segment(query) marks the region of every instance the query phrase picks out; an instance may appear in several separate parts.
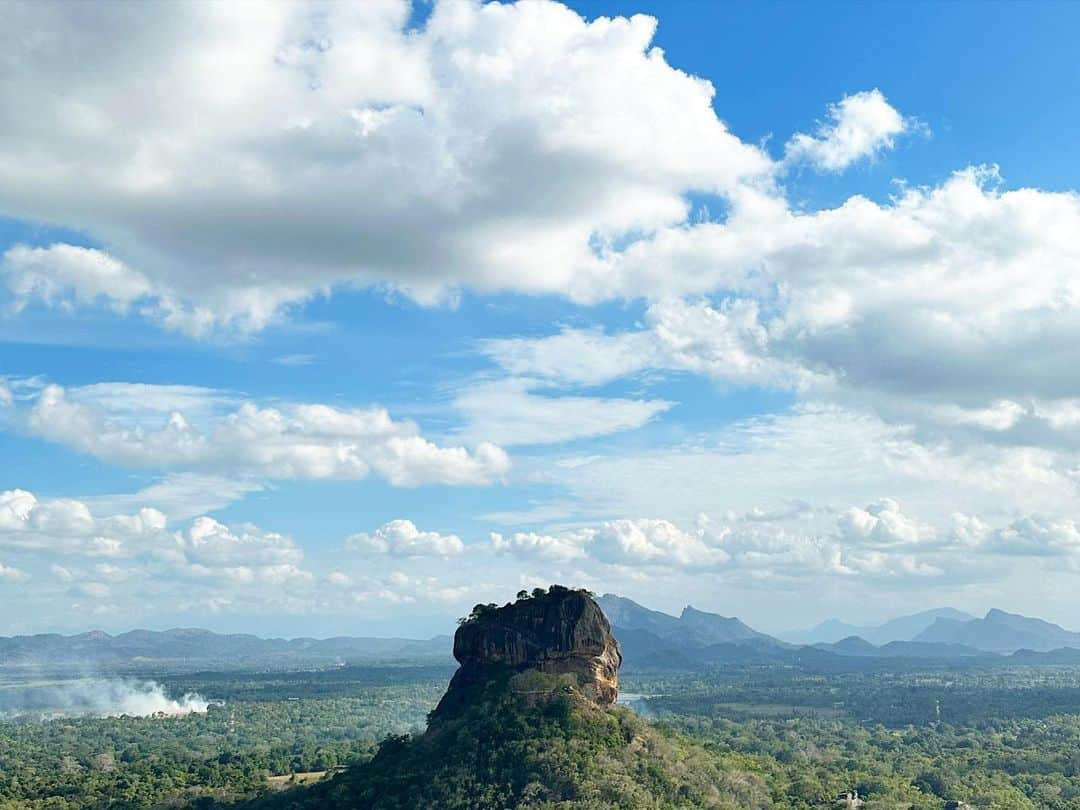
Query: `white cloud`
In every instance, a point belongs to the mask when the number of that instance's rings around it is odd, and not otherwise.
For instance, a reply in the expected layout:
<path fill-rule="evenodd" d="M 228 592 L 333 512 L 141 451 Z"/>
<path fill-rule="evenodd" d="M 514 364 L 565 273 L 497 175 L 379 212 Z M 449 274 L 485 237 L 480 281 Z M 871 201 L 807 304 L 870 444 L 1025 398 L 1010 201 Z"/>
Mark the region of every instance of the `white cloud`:
<path fill-rule="evenodd" d="M 244 498 L 251 493 L 263 491 L 265 485 L 247 478 L 241 479 L 210 474 L 182 473 L 171 473 L 159 480 L 133 493 L 91 496 L 82 498 L 94 512 L 115 513 L 150 506 L 167 515 L 170 520 L 185 520 L 215 511 Z"/>
<path fill-rule="evenodd" d="M 10 583 L 23 581 L 29 577 L 24 571 L 17 568 L 5 565 L 0 562 L 0 583 Z"/>
<path fill-rule="evenodd" d="M 711 547 L 699 533 L 687 533 L 668 521 L 648 519 L 630 520 L 622 519 L 605 522 L 596 532 L 591 551 L 597 558 L 607 562 L 631 564 L 654 563 L 690 567 L 706 567 L 724 564 L 730 557 L 723 549 Z"/>
<path fill-rule="evenodd" d="M 216 568 L 226 568 L 239 565 L 272 567 L 299 563 L 303 556 L 302 552 L 289 537 L 271 532 L 264 532 L 253 526 L 230 528 L 206 516 L 195 519 L 186 530 L 173 534 L 175 548 L 188 564 Z"/>
<path fill-rule="evenodd" d="M 47 305 L 70 308 L 75 305 L 89 305 L 101 299 L 121 313 L 126 312 L 132 303 L 148 296 L 153 288 L 147 278 L 102 251 L 65 244 L 55 244 L 48 247 L 33 248 L 22 245 L 11 247 L 0 258 L 0 276 L 20 309 L 33 299 L 39 299 Z"/>
<path fill-rule="evenodd" d="M 941 565 L 947 561 L 938 556 L 920 555 L 868 548 L 847 544 L 844 539 L 828 534 L 809 534 L 782 527 L 758 528 L 736 527 L 727 530 L 722 547 L 733 555 L 730 567 L 733 576 L 747 576 L 750 581 L 766 585 L 776 582 L 799 582 L 810 586 L 834 578 L 852 578 L 908 581 L 912 578 L 941 577 L 947 572 Z"/>
<path fill-rule="evenodd" d="M 314 355 L 301 353 L 291 353 L 274 357 L 274 362 L 279 365 L 286 366 L 308 366 L 313 364 L 317 361 Z"/>
<path fill-rule="evenodd" d="M 487 341 L 481 349 L 510 374 L 540 376 L 552 383 L 595 385 L 654 370 L 696 372 L 733 386 L 790 389 L 804 397 L 839 403 L 852 410 L 873 411 L 895 425 L 914 425 L 932 437 L 1060 448 L 1080 439 L 1079 421 L 1072 418 L 1080 391 L 1074 383 L 1072 347 L 1080 340 L 1080 282 L 1073 271 L 1080 258 L 1080 195 L 1027 189 L 1001 191 L 996 169 L 978 168 L 958 172 L 936 188 L 908 188 L 886 205 L 855 196 L 836 209 L 801 214 L 773 204 L 737 212 L 725 224 L 705 223 L 635 244 L 611 264 L 609 283 L 624 291 L 642 288 L 693 295 L 722 287 L 726 294 L 718 300 L 663 298 L 650 304 L 642 328 L 608 334 L 572 329 L 548 337 Z"/>
<path fill-rule="evenodd" d="M 596 247 L 686 221 L 688 191 L 727 194 L 749 182 L 767 182 L 774 165 L 765 153 L 731 135 L 713 111 L 713 86 L 669 66 L 651 42 L 657 23 L 645 16 L 588 21 L 558 3 L 439 2 L 421 32 L 407 32 L 408 3 L 384 0 L 356 5 L 275 3 L 242 10 L 216 4 L 171 5 L 165 10 L 75 15 L 63 4 L 29 3 L 14 6 L 0 38 L 0 110 L 36 109 L 35 116 L 13 116 L 0 141 L 0 205 L 12 217 L 73 224 L 107 243 L 104 250 L 80 254 L 79 266 L 59 273 L 56 263 L 14 273 L 18 295 L 59 303 L 101 298 L 119 309 L 144 298 L 139 311 L 167 327 L 200 336 L 221 328 L 262 329 L 290 305 L 336 285 L 388 282 L 423 301 L 439 300 L 451 286 L 593 295 L 578 277 L 599 272 Z M 57 244 L 46 250 L 51 260 L 81 249 Z"/>
<path fill-rule="evenodd" d="M 535 504 L 536 518 L 519 521 L 530 525 L 539 520 L 586 520 L 638 513 L 661 515 L 679 525 L 690 525 L 701 511 L 714 515 L 743 515 L 754 505 L 773 511 L 789 503 L 793 493 L 816 508 L 812 514 L 790 518 L 798 526 L 810 520 L 822 536 L 836 531 L 837 516 L 853 504 L 875 504 L 884 493 L 905 505 L 905 514 L 920 515 L 918 522 L 942 527 L 954 510 L 996 520 L 1010 513 L 1068 514 L 1074 502 L 1078 480 L 1074 456 L 1041 449 L 1000 444 L 959 446 L 945 441 L 922 441 L 913 426 L 892 424 L 870 413 L 818 403 L 798 405 L 789 411 L 740 420 L 667 446 L 615 451 L 562 459 L 559 464 L 542 457 L 519 459 L 519 474 L 536 480 L 552 490 L 552 504 L 562 511 L 550 514 L 546 501 Z"/>
<path fill-rule="evenodd" d="M 1022 417 L 1026 415 L 1027 408 L 1019 403 L 1008 400 L 1000 400 L 981 408 L 965 408 L 950 404 L 939 406 L 935 415 L 943 422 L 958 425 L 968 425 L 991 431 L 1005 431 L 1013 428 Z"/>
<path fill-rule="evenodd" d="M 902 546 L 914 546 L 933 537 L 933 530 L 929 527 L 923 526 L 901 511 L 900 504 L 893 499 L 883 498 L 863 508 L 853 507 L 843 511 L 838 520 L 838 529 L 843 540 L 856 545 L 883 548 Z"/>
<path fill-rule="evenodd" d="M 227 525 L 206 515 L 174 526 L 165 524 L 164 516 L 147 507 L 129 514 L 97 514 L 78 501 L 41 499 L 25 491 L 0 492 L 8 517 L 19 516 L 0 528 L 0 550 L 13 549 L 16 556 L 0 565 L 0 584 L 32 578 L 35 586 L 25 591 L 25 607 L 44 620 L 84 629 L 70 611 L 111 611 L 123 624 L 123 615 L 162 616 L 173 622 L 177 613 L 190 613 L 192 621 L 203 622 L 207 611 L 254 615 L 353 614 L 362 610 L 385 621 L 384 604 L 414 606 L 425 615 L 440 614 L 451 605 L 456 612 L 479 587 L 490 601 L 501 589 L 478 580 L 476 567 L 460 563 L 447 571 L 446 559 L 464 554 L 465 547 L 458 535 L 421 531 L 408 521 L 392 521 L 356 545 L 377 551 L 362 562 L 363 570 L 351 570 L 340 552 L 318 554 L 310 561 L 301 545 L 286 535 L 247 524 Z M 86 512 L 91 523 L 80 528 L 70 522 L 39 523 L 41 513 Z M 491 554 L 475 559 L 484 568 L 495 562 Z"/>
<path fill-rule="evenodd" d="M 0 492 L 0 530 L 9 531 L 24 528 L 28 523 L 30 514 L 37 504 L 37 500 L 33 494 L 27 491 L 19 489 Z"/>
<path fill-rule="evenodd" d="M 0 491 L 0 547 L 13 548 L 51 560 L 58 554 L 77 555 L 90 559 L 106 558 L 89 572 L 51 563 L 52 574 L 63 581 L 83 583 L 86 579 L 120 582 L 146 574 L 168 579 L 176 576 L 195 577 L 215 577 L 226 580 L 279 582 L 311 576 L 298 568 L 304 553 L 289 537 L 248 525 L 229 527 L 205 515 L 194 520 L 184 529 L 169 531 L 165 514 L 146 506 L 131 514 L 94 515 L 86 503 L 71 499 L 40 499 L 25 490 Z M 117 564 L 118 559 L 130 562 L 127 568 Z"/>
<path fill-rule="evenodd" d="M 445 585 L 438 578 L 430 576 L 412 576 L 400 571 L 396 571 L 383 578 L 368 578 L 358 584 L 357 588 L 352 592 L 352 600 L 355 605 L 396 605 L 437 604 L 442 610 L 448 605 L 464 606 L 469 595 L 478 589 L 473 585 Z"/>
<path fill-rule="evenodd" d="M 841 521 L 830 524 L 807 518 L 806 510 L 787 510 L 766 521 L 760 519 L 761 509 L 720 522 L 700 514 L 690 530 L 663 519 L 622 519 L 605 521 L 593 527 L 545 533 L 519 532 L 509 536 L 492 533 L 492 549 L 498 554 L 511 554 L 528 562 L 561 564 L 592 562 L 592 574 L 608 580 L 614 571 L 647 573 L 678 572 L 691 576 L 707 576 L 743 586 L 755 583 L 818 583 L 836 578 L 877 579 L 898 582 L 951 575 L 959 581 L 975 573 L 961 566 L 952 548 L 938 544 L 914 551 L 902 543 L 894 543 L 890 535 L 880 542 L 871 527 L 861 531 L 850 531 L 842 513 Z M 870 511 L 850 510 L 869 516 L 876 511 L 884 523 L 900 514 L 885 501 L 870 506 Z M 928 532 L 929 528 L 905 517 L 906 522 Z M 830 516 L 831 510 L 823 509 L 818 517 Z M 886 535 L 889 530 L 881 529 L 877 536 Z"/>
<path fill-rule="evenodd" d="M 84 503 L 71 499 L 59 499 L 40 501 L 34 494 L 24 490 L 17 489 L 0 492 L 0 545 L 35 547 L 44 542 L 42 538 L 83 538 L 101 527 Z"/>
<path fill-rule="evenodd" d="M 841 171 L 860 159 L 872 158 L 881 152 L 894 148 L 896 137 L 911 130 L 914 125 L 889 104 L 879 89 L 851 94 L 829 107 L 828 112 L 830 121 L 821 125 L 815 136 L 799 133 L 793 136 L 785 148 L 786 161 L 793 163 L 808 163 L 823 171 Z"/>
<path fill-rule="evenodd" d="M 1028 556 L 1072 556 L 1080 560 L 1080 527 L 1075 520 L 1068 518 L 1054 519 L 1037 515 L 1029 515 L 1017 519 L 1008 525 L 987 533 L 984 537 L 984 542 L 989 550 L 1000 554 Z"/>
<path fill-rule="evenodd" d="M 723 565 L 730 557 L 725 551 L 708 543 L 703 532 L 688 533 L 668 521 L 651 519 L 620 519 L 602 522 L 599 526 L 555 534 L 520 532 L 508 536 L 492 532 L 492 548 L 497 553 L 511 553 L 519 557 L 558 562 L 578 561 L 587 557 L 606 564 L 632 566 L 653 566 L 702 569 Z"/>
<path fill-rule="evenodd" d="M 274 408 L 244 402 L 233 408 L 221 408 L 216 394 L 188 388 L 179 392 L 180 402 L 194 401 L 193 413 L 207 426 L 202 431 L 177 409 L 166 416 L 159 406 L 175 401 L 174 387 L 137 386 L 109 388 L 110 396 L 102 396 L 102 386 L 75 390 L 73 397 L 61 386 L 47 385 L 40 391 L 24 416 L 25 427 L 33 434 L 113 463 L 159 469 L 227 473 L 231 475 L 276 478 L 363 478 L 373 472 L 398 487 L 431 484 L 471 485 L 492 483 L 508 471 L 511 461 L 500 447 L 483 441 L 473 449 L 439 446 L 421 436 L 415 423 L 393 420 L 384 408 L 342 409 L 320 404 L 297 404 Z M 138 406 L 150 394 L 146 409 Z"/>
<path fill-rule="evenodd" d="M 518 556 L 558 561 L 578 560 L 587 557 L 586 546 L 594 537 L 590 531 L 579 533 L 563 536 L 540 534 L 532 532 L 518 532 L 508 536 L 495 532 L 491 533 L 492 548 L 497 553 L 512 553 Z"/>
<path fill-rule="evenodd" d="M 623 376 L 633 374 L 656 364 L 655 351 L 650 334 L 635 332 L 610 335 L 595 331 L 575 329 L 565 329 L 558 333 L 540 338 L 504 338 L 481 341 L 481 351 L 512 375 L 563 381 L 568 383 L 588 385 L 600 385 Z"/>
<path fill-rule="evenodd" d="M 399 519 L 388 522 L 371 533 L 357 533 L 346 539 L 346 548 L 367 555 L 387 555 L 398 557 L 452 556 L 462 553 L 465 548 L 463 541 L 457 535 L 419 530 L 413 522 L 405 519 Z"/>
<path fill-rule="evenodd" d="M 467 434 L 507 446 L 538 444 L 554 444 L 585 438 L 605 435 L 639 428 L 671 408 L 673 404 L 667 401 L 573 396 L 548 396 L 533 392 L 544 384 L 540 381 L 518 378 L 508 378 L 500 380 L 468 383 L 459 389 L 453 400 L 454 407 L 465 415 L 469 422 Z"/>
<path fill-rule="evenodd" d="M 646 330 L 612 334 L 570 329 L 554 335 L 534 339 L 514 338 L 487 340 L 480 350 L 510 373 L 523 376 L 534 375 L 553 383 L 601 385 L 623 377 L 651 370 L 681 371 L 702 374 L 737 386 L 759 386 L 796 389 L 808 385 L 815 375 L 806 368 L 771 353 L 768 325 L 761 322 L 759 305 L 752 299 L 728 299 L 716 307 L 705 301 L 688 301 L 672 297 L 650 305 L 645 314 Z"/>
<path fill-rule="evenodd" d="M 326 575 L 326 581 L 330 584 L 336 587 L 349 587 L 352 583 L 352 579 L 346 573 L 339 571 L 333 571 Z"/>

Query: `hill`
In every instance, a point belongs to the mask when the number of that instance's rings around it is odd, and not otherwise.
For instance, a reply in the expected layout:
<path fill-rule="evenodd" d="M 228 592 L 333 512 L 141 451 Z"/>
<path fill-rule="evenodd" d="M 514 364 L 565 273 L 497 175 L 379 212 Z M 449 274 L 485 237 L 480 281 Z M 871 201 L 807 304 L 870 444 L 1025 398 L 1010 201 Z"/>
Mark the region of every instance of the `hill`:
<path fill-rule="evenodd" d="M 738 643 L 756 640 L 780 644 L 778 640 L 754 630 L 738 619 L 698 610 L 686 605 L 679 617 L 646 608 L 629 599 L 612 594 L 605 594 L 596 601 L 610 621 L 612 626 L 619 630 L 644 631 L 660 637 L 672 644 L 682 647 L 697 647 L 723 643 Z"/>
<path fill-rule="evenodd" d="M 852 636 L 832 644 L 813 644 L 814 649 L 849 657 L 903 659 L 934 659 L 944 661 L 963 659 L 969 660 L 976 659 L 989 663 L 998 660 L 1001 656 L 960 644 L 907 641 L 894 641 L 878 646 L 871 643 L 857 636 Z"/>
<path fill-rule="evenodd" d="M 678 617 L 646 608 L 630 599 L 606 593 L 596 601 L 621 640 L 625 662 L 632 669 L 691 669 L 712 663 L 772 659 L 781 651 L 794 648 L 779 640 L 753 629 L 738 619 L 698 610 L 690 606 L 685 607 Z"/>
<path fill-rule="evenodd" d="M 264 639 L 250 634 L 219 634 L 206 630 L 185 628 L 162 631 L 135 630 L 116 635 L 95 631 L 69 636 L 54 634 L 0 637 L 0 669 L 19 670 L 100 669 L 153 666 L 180 669 L 247 666 L 276 667 L 399 660 L 443 662 L 449 659 L 451 640 L 446 635 L 424 640 L 396 638 L 335 637 L 329 638 Z"/>
<path fill-rule="evenodd" d="M 620 656 L 607 619 L 587 592 L 554 587 L 502 607 L 479 605 L 456 633 L 454 651 L 461 665 L 423 735 L 387 739 L 372 760 L 316 787 L 295 789 L 257 804 L 261 808 L 369 808 L 375 810 L 445 809 L 584 808 L 631 810 L 639 808 L 748 808 L 768 805 L 768 794 L 759 779 L 746 771 L 727 771 L 713 754 L 679 736 L 652 728 L 627 709 L 614 705 Z"/>
<path fill-rule="evenodd" d="M 1062 648 L 1080 648 L 1080 633 L 1070 632 L 1055 624 L 1039 619 L 992 609 L 981 619 L 962 621 L 940 618 L 913 640 L 921 642 L 958 644 L 984 651 L 1009 654 L 1021 650 L 1030 650 L 1036 652 L 1048 652 Z"/>

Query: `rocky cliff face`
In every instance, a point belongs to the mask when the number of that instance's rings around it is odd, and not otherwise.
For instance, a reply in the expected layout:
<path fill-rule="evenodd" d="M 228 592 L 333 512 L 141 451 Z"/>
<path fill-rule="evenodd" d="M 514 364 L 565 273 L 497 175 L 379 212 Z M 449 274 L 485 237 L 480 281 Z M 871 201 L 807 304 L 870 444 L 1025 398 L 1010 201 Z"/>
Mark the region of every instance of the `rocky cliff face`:
<path fill-rule="evenodd" d="M 534 670 L 549 674 L 573 675 L 582 694 L 602 705 L 612 704 L 616 701 L 621 653 L 606 617 L 588 592 L 553 586 L 548 592 L 536 591 L 504 606 L 478 605 L 471 616 L 458 628 L 454 641 L 454 655 L 461 665 L 439 707 L 439 711 L 457 704 L 468 689 L 499 669 L 521 672 Z"/>

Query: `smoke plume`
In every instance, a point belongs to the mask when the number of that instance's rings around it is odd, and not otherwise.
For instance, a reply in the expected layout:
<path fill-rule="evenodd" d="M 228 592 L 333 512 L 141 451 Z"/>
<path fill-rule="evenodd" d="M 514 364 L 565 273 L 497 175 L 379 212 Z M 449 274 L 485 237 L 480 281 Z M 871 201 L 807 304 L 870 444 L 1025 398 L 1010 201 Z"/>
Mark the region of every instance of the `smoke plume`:
<path fill-rule="evenodd" d="M 14 685 L 0 689 L 0 715 L 92 716 L 111 717 L 125 716 L 144 717 L 159 715 L 178 716 L 206 712 L 211 702 L 201 695 L 190 693 L 178 698 L 170 698 L 161 684 L 153 681 L 91 678 L 69 681 Z"/>

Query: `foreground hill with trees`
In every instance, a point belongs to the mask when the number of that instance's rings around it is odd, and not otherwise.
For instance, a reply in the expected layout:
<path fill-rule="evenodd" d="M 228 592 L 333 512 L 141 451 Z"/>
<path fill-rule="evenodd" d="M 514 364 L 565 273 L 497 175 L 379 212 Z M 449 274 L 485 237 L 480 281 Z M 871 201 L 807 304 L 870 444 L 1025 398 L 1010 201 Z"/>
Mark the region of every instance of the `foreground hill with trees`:
<path fill-rule="evenodd" d="M 268 808 L 362 808 L 401 810 L 423 807 L 469 810 L 517 808 L 754 808 L 771 806 L 764 783 L 745 772 L 728 770 L 703 748 L 676 734 L 654 729 L 628 709 L 613 705 L 618 687 L 619 649 L 606 618 L 588 592 L 553 586 L 547 591 L 538 590 L 502 607 L 480 604 L 456 631 L 454 652 L 461 665 L 422 736 L 388 738 L 371 761 L 315 788 L 295 790 L 258 806 Z"/>

